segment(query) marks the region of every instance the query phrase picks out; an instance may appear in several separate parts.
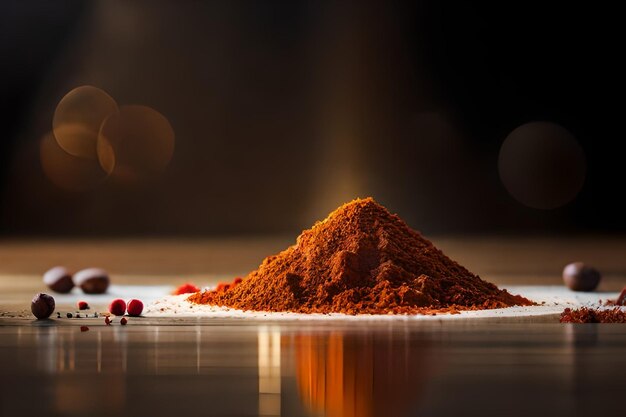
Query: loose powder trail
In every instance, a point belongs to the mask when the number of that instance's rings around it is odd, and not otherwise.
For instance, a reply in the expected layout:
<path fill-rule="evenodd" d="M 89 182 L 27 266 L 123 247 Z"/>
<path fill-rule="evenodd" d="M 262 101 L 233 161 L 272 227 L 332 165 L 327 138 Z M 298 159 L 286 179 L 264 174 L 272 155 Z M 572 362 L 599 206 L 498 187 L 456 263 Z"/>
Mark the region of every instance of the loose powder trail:
<path fill-rule="evenodd" d="M 413 230 L 397 216 L 390 213 L 371 198 L 355 200 L 340 207 L 323 220 L 301 234 L 294 245 L 276 255 L 267 257 L 257 269 L 235 285 L 227 285 L 191 295 L 188 299 L 192 303 L 217 305 L 243 310 L 311 313 L 380 314 L 435 314 L 439 312 L 453 313 L 462 310 L 492 309 L 520 305 L 533 305 L 532 301 L 520 296 L 513 295 L 480 278 L 450 259 L 419 233 Z"/>
<path fill-rule="evenodd" d="M 566 308 L 560 316 L 560 323 L 626 323 L 626 312 L 619 307 L 615 307 L 611 309 L 605 309 L 582 307 L 578 309 L 574 309 Z"/>

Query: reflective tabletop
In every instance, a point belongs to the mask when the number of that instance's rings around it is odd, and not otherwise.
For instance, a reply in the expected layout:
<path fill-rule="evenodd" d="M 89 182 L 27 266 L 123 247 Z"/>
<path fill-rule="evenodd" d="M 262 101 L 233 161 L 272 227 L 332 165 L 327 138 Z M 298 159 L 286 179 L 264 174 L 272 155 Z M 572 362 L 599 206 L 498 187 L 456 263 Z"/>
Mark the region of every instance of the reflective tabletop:
<path fill-rule="evenodd" d="M 132 318 L 127 326 L 105 326 L 102 319 L 33 320 L 28 307 L 33 294 L 45 290 L 40 274 L 52 265 L 63 264 L 73 269 L 97 265 L 107 268 L 117 285 L 177 285 L 188 280 L 203 285 L 253 270 L 264 256 L 284 248 L 291 239 L 249 240 L 174 240 L 0 241 L 0 417 L 39 416 L 317 416 L 340 417 L 469 416 L 581 416 L 624 415 L 622 401 L 626 384 L 626 324 L 559 325 L 557 317 L 509 320 L 460 320 L 452 322 L 380 321 L 275 322 L 243 319 L 215 320 L 196 318 Z M 626 282 L 626 238 L 480 238 L 435 239 L 435 243 L 459 262 L 497 285 L 560 285 L 563 265 L 573 259 L 584 259 L 602 270 L 601 291 L 619 291 Z M 58 311 L 73 311 L 74 306 L 57 304 Z M 89 326 L 89 330 L 81 333 L 80 325 Z"/>
<path fill-rule="evenodd" d="M 2 416 L 40 415 L 61 416 L 140 416 L 191 415 L 214 416 L 327 416 L 331 417 L 488 415 L 499 416 L 564 416 L 622 414 L 626 366 L 626 325 L 577 325 L 479 322 L 445 323 L 313 323 L 229 322 L 203 319 L 192 325 L 159 325 L 134 321 L 125 327 L 93 324 L 83 333 L 78 325 L 37 322 L 30 326 L 7 324 L 0 326 L 0 364 L 3 376 L 0 385 L 0 408 Z"/>

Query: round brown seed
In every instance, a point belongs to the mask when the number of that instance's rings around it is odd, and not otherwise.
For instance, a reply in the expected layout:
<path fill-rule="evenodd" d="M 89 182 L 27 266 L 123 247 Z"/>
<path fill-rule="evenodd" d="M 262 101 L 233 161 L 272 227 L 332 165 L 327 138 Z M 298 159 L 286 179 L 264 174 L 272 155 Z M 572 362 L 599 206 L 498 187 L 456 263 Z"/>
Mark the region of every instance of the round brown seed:
<path fill-rule="evenodd" d="M 31 304 L 31 310 L 33 314 L 39 319 L 45 319 L 49 317 L 54 312 L 55 306 L 55 301 L 53 297 L 47 294 L 39 293 L 32 299 Z"/>
<path fill-rule="evenodd" d="M 45 272 L 43 276 L 43 280 L 44 284 L 48 286 L 52 291 L 59 293 L 69 293 L 73 289 L 74 285 L 72 278 L 72 276 L 66 268 L 61 266 L 57 266 L 52 268 Z"/>
<path fill-rule="evenodd" d="M 563 280 L 567 287 L 574 291 L 578 291 L 589 292 L 595 290 L 599 283 L 601 278 L 599 271 L 592 267 L 588 266 L 581 262 L 575 262 L 567 265 L 566 266 L 563 271 Z"/>
<path fill-rule="evenodd" d="M 106 292 L 109 286 L 110 280 L 106 271 L 99 268 L 87 268 L 89 269 L 84 269 L 75 273 L 73 277 L 74 283 L 82 289 L 82 291 L 88 294 L 101 294 Z"/>

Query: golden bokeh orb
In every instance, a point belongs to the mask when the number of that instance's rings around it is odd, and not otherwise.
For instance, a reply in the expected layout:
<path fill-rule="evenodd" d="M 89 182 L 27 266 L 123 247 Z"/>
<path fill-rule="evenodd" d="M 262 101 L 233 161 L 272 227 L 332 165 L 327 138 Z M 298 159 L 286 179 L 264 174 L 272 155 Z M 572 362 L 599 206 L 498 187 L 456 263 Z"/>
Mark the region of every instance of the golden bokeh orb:
<path fill-rule="evenodd" d="M 114 178 L 123 181 L 132 182 L 152 177 L 165 169 L 173 156 L 175 141 L 174 131 L 167 118 L 157 111 L 149 107 L 141 105 L 126 105 L 120 107 L 118 111 L 106 118 L 100 129 L 97 144 L 97 153 L 99 162 L 102 168 Z"/>
<path fill-rule="evenodd" d="M 96 144 L 101 125 L 108 116 L 118 111 L 118 105 L 114 99 L 101 89 L 88 85 L 75 88 L 67 93 L 59 102 L 54 113 L 52 125 L 52 130 L 54 137 L 61 148 L 67 153 L 76 157 L 91 159 L 97 159 Z"/>
<path fill-rule="evenodd" d="M 97 160 L 82 158 L 71 155 L 61 148 L 55 139 L 54 135 L 50 132 L 41 139 L 40 146 L 40 160 L 43 172 L 49 180 L 57 186 L 68 191 L 81 192 L 87 191 L 94 188 L 103 182 L 106 178 L 107 174 L 100 166 Z"/>

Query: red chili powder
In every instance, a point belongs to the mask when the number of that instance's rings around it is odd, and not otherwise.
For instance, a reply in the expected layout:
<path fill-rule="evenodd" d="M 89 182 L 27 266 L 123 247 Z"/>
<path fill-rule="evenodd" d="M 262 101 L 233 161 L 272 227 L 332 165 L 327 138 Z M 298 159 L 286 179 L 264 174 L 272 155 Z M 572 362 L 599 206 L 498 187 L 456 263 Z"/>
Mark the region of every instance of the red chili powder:
<path fill-rule="evenodd" d="M 626 323 L 626 312 L 618 307 L 611 309 L 595 309 L 584 307 L 573 310 L 569 308 L 566 308 L 561 315 L 560 320 L 561 323 Z"/>
<path fill-rule="evenodd" d="M 616 300 L 605 300 L 604 305 L 611 306 L 626 306 L 626 287 L 624 287 L 620 293 Z"/>
<path fill-rule="evenodd" d="M 461 310 L 501 308 L 516 305 L 530 305 L 535 304 L 524 297 L 512 295 L 485 281 L 450 259 L 419 233 L 411 229 L 398 216 L 391 214 L 371 198 L 355 200 L 340 207 L 297 238 L 296 244 L 277 254 L 266 258 L 257 270 L 250 273 L 243 281 L 227 290 L 198 292 L 187 299 L 193 303 L 219 305 L 243 310 L 266 311 L 287 311 L 303 313 L 390 314 L 429 314 Z"/>
<path fill-rule="evenodd" d="M 175 289 L 172 294 L 175 295 L 179 295 L 183 294 L 199 292 L 200 288 L 196 287 L 194 284 L 190 283 L 184 283 Z"/>

